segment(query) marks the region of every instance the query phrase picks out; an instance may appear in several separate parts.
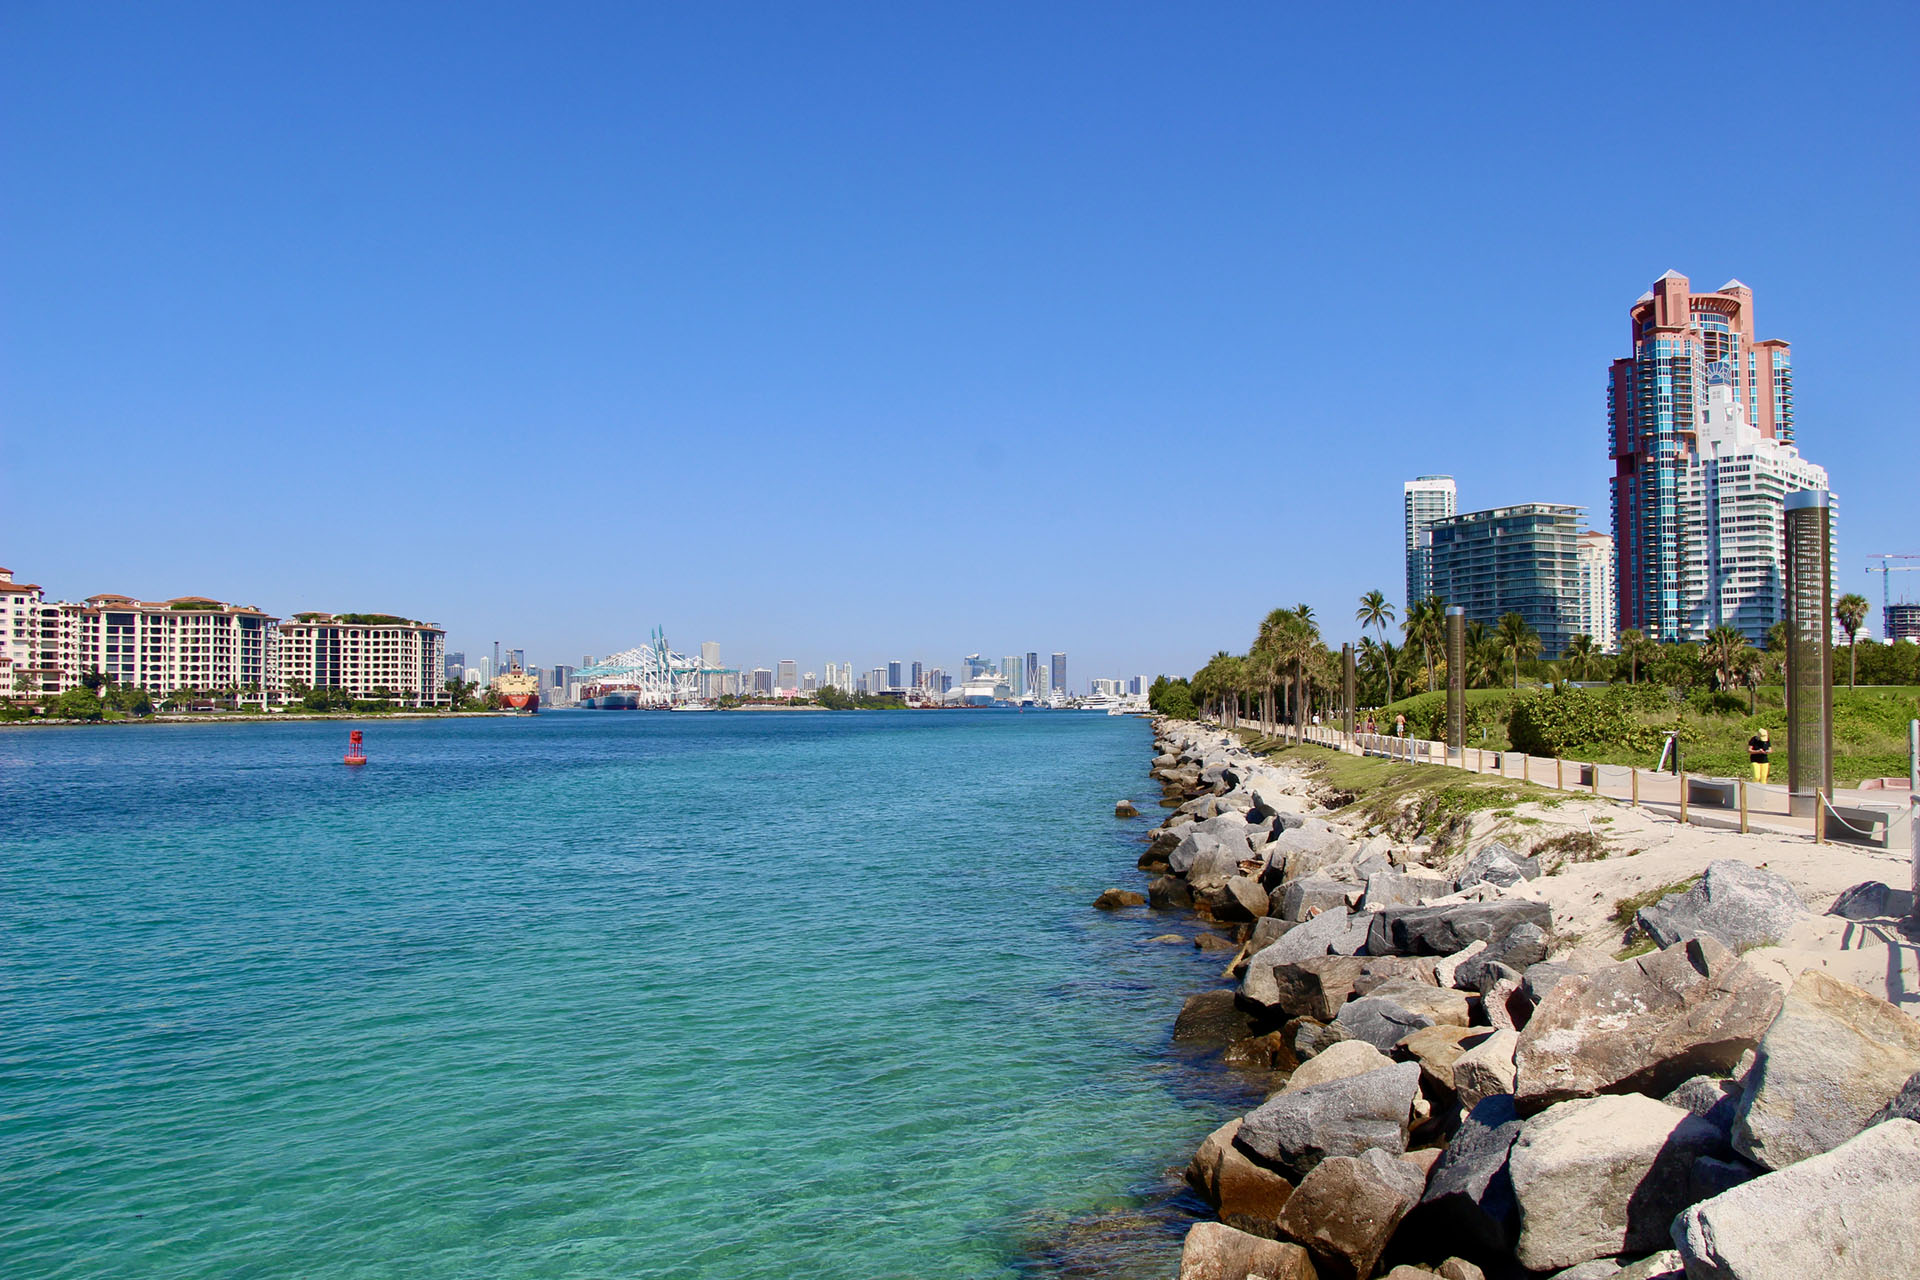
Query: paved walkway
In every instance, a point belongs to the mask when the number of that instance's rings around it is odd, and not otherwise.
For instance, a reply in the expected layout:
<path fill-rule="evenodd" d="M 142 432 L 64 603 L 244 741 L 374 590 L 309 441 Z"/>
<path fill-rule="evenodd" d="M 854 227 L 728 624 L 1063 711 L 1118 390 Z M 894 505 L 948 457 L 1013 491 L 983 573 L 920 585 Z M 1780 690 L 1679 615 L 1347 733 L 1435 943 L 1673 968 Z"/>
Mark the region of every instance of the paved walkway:
<path fill-rule="evenodd" d="M 1914 806 L 1907 791 L 1835 788 L 1818 827 L 1812 813 L 1793 813 L 1788 786 L 1698 775 L 1677 775 L 1624 765 L 1602 764 L 1468 747 L 1458 756 L 1450 756 L 1443 742 L 1376 734 L 1347 734 L 1326 726 L 1308 726 L 1298 735 L 1290 725 L 1243 721 L 1241 728 L 1355 754 L 1400 759 L 1523 780 L 1542 787 L 1624 801 L 1693 825 L 1862 844 L 1903 853 L 1913 839 Z"/>

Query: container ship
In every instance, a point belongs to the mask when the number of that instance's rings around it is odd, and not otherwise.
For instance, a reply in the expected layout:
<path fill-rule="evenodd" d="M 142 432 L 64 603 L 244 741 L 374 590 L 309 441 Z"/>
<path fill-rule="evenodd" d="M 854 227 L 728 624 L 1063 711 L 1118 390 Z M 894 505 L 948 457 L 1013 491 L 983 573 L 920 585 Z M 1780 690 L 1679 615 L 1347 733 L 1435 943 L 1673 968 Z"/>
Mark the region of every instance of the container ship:
<path fill-rule="evenodd" d="M 526 714 L 535 714 L 539 708 L 539 681 L 537 676 L 519 669 L 514 669 L 495 677 L 489 687 L 499 695 L 504 709 Z"/>

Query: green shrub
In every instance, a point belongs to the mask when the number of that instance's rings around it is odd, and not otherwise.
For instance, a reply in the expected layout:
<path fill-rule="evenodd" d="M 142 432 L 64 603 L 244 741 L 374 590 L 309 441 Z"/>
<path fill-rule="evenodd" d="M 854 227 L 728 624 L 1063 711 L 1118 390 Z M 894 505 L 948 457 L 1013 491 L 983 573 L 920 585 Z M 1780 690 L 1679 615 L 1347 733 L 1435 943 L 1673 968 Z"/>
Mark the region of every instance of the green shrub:
<path fill-rule="evenodd" d="M 1531 691 L 1514 700 L 1508 721 L 1508 737 L 1514 749 L 1538 755 L 1560 755 L 1581 744 L 1601 744 L 1641 749 L 1658 740 L 1658 731 L 1640 725 L 1626 703 L 1611 690 L 1601 691 L 1565 688 L 1554 691 Z"/>
<path fill-rule="evenodd" d="M 47 715 L 58 718 L 97 721 L 102 718 L 104 709 L 101 701 L 97 695 L 85 688 L 73 688 L 59 695 L 49 704 Z"/>

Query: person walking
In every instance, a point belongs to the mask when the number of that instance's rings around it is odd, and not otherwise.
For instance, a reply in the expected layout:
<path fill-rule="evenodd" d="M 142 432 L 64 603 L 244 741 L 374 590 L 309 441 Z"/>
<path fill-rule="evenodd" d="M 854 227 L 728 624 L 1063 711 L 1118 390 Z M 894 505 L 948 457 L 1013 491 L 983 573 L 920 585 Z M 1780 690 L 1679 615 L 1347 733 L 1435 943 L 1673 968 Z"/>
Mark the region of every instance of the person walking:
<path fill-rule="evenodd" d="M 1406 719 L 1404 714 L 1396 714 L 1395 723 L 1395 736 L 1403 739 L 1406 735 Z"/>
<path fill-rule="evenodd" d="M 1770 731 L 1763 727 L 1747 742 L 1754 782 L 1761 784 L 1768 783 L 1770 771 Z"/>

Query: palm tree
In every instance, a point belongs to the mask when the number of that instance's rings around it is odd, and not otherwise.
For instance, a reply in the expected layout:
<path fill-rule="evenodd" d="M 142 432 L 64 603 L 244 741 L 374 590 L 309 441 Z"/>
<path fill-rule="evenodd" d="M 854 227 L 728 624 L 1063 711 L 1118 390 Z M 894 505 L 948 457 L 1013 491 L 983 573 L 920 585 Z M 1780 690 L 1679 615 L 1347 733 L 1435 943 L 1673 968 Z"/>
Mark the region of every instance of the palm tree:
<path fill-rule="evenodd" d="M 1774 663 L 1774 656 L 1748 645 L 1739 655 L 1735 673 L 1736 678 L 1749 692 L 1749 717 L 1757 714 L 1757 689 L 1767 671 Z"/>
<path fill-rule="evenodd" d="M 1870 607 L 1866 598 L 1856 593 L 1848 593 L 1839 597 L 1835 604 L 1835 617 L 1849 637 L 1849 687 L 1854 689 L 1856 665 L 1855 657 L 1857 636 L 1867 617 Z"/>
<path fill-rule="evenodd" d="M 1422 651 L 1427 677 L 1427 691 L 1432 692 L 1435 686 L 1434 649 L 1444 646 L 1445 602 L 1437 595 L 1430 595 L 1410 605 L 1403 627 L 1408 646 L 1419 645 Z"/>
<path fill-rule="evenodd" d="M 1637 668 L 1644 661 L 1649 661 L 1656 647 L 1640 629 L 1629 628 L 1619 633 L 1619 653 L 1628 659 L 1630 667 L 1630 683 L 1637 683 Z"/>
<path fill-rule="evenodd" d="M 1574 680 L 1583 682 L 1591 673 L 1592 665 L 1598 654 L 1592 635 L 1576 634 L 1570 640 L 1564 654 L 1569 675 Z"/>
<path fill-rule="evenodd" d="M 1369 661 L 1369 668 L 1372 673 L 1381 676 L 1384 686 L 1382 705 L 1392 704 L 1395 694 L 1395 671 L 1401 660 L 1401 651 L 1383 639 L 1376 644 L 1363 648 L 1363 654 Z"/>
<path fill-rule="evenodd" d="M 1382 592 L 1377 589 L 1369 591 L 1360 598 L 1360 606 L 1356 611 L 1355 618 L 1364 627 L 1373 626 L 1379 631 L 1381 642 L 1385 643 L 1385 627 L 1395 619 L 1395 611 Z"/>
<path fill-rule="evenodd" d="M 1699 653 L 1700 661 L 1711 671 L 1716 689 L 1725 691 L 1737 682 L 1741 671 L 1747 663 L 1746 653 L 1752 650 L 1745 636 L 1732 626 L 1722 625 L 1713 629 L 1701 646 Z"/>
<path fill-rule="evenodd" d="M 1513 688 L 1518 691 L 1520 662 L 1538 653 L 1541 646 L 1539 637 L 1518 612 L 1509 612 L 1500 619 L 1496 633 L 1503 654 L 1511 657 L 1513 664 Z"/>

